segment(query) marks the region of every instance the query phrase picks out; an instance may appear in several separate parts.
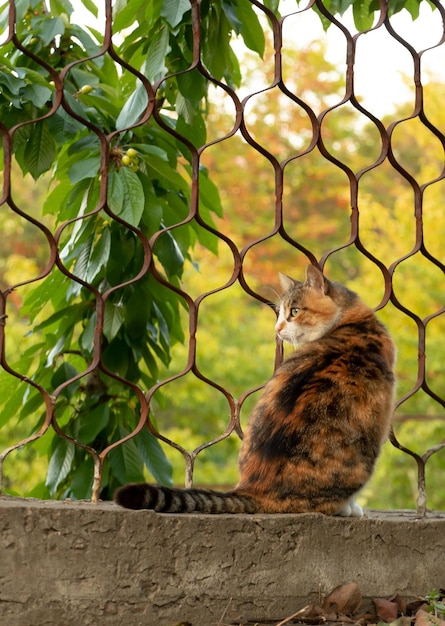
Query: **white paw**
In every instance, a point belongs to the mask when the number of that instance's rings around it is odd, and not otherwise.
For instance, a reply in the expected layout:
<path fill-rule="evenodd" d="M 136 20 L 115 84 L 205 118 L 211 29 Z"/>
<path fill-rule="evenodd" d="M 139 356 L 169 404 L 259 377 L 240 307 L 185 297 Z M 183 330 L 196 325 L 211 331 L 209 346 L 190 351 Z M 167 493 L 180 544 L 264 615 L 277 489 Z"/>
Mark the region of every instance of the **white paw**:
<path fill-rule="evenodd" d="M 363 517 L 363 510 L 361 506 L 357 503 L 356 504 L 355 500 L 352 506 L 351 516 L 356 517 Z"/>
<path fill-rule="evenodd" d="M 349 498 L 335 514 L 335 515 L 339 516 L 350 517 L 363 517 L 363 510 L 361 506 L 356 503 L 354 496 Z"/>
<path fill-rule="evenodd" d="M 352 509 L 349 503 L 347 502 L 334 514 L 337 516 L 341 516 L 348 517 L 352 515 Z"/>

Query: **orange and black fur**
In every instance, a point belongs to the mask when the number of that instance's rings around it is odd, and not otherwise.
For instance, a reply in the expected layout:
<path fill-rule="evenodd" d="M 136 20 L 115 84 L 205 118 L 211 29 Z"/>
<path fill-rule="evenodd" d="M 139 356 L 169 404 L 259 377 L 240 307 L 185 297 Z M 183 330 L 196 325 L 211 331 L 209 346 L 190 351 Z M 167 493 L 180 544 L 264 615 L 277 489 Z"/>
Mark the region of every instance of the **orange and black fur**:
<path fill-rule="evenodd" d="M 233 491 L 225 493 L 202 489 L 175 489 L 145 484 L 129 484 L 115 491 L 115 501 L 122 506 L 133 509 L 153 509 L 160 512 L 247 513 L 298 513 L 314 511 L 330 514 L 361 516 L 363 512 L 353 497 L 370 478 L 379 452 L 389 433 L 393 407 L 395 349 L 390 336 L 371 310 L 352 292 L 343 286 L 327 280 L 315 266 L 309 265 L 304 284 L 280 274 L 283 290 L 275 332 L 284 340 L 298 347 L 282 364 L 267 384 L 250 417 L 239 457 L 240 481 Z"/>

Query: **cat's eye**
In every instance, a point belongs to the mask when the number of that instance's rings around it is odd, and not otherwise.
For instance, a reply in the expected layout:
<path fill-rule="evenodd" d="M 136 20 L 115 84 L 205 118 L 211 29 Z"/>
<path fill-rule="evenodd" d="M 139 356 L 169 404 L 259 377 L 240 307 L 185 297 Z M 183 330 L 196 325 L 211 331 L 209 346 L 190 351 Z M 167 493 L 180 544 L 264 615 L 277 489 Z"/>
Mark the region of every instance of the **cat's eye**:
<path fill-rule="evenodd" d="M 300 309 L 296 307 L 292 307 L 290 310 L 290 313 L 291 317 L 296 317 L 298 314 L 300 310 Z"/>

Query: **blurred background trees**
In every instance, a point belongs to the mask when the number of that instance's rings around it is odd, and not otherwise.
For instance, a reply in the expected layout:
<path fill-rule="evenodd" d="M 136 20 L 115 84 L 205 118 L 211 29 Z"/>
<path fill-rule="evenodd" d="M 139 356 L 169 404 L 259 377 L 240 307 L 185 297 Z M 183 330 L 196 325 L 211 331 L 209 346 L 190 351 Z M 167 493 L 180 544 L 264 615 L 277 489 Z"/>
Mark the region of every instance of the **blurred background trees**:
<path fill-rule="evenodd" d="M 245 104 L 247 132 L 280 161 L 306 151 L 313 135 L 307 112 L 277 88 L 259 91 L 272 80 L 272 48 L 269 30 L 259 29 L 256 14 L 242 15 L 233 11 L 232 3 L 203 3 L 203 53 L 211 74 L 248 93 L 260 91 Z M 53 273 L 42 283 L 26 285 L 9 296 L 7 355 L 44 385 L 56 386 L 83 368 L 91 353 L 92 295 L 62 282 Z M 266 381 L 272 375 L 275 354 L 274 313 L 235 285 L 205 298 L 200 306 L 196 362 L 199 372 L 238 398 Z M 110 191 L 112 211 L 148 235 L 187 216 L 190 155 L 181 142 L 167 141 L 151 123 L 120 136 L 115 148 Z M 117 294 L 105 330 L 108 347 L 107 367 L 146 388 L 183 370 L 188 357 L 186 308 L 171 293 L 143 280 L 133 291 Z M 211 222 L 241 248 L 274 231 L 274 176 L 270 161 L 251 147 L 239 133 L 202 151 L 202 207 Z M 97 206 L 98 147 L 80 127 L 69 128 L 64 120 L 64 135 L 59 130 L 56 169 L 36 170 L 17 142 L 13 189 L 16 204 L 54 230 L 62 220 L 71 218 Z M 288 235 L 318 258 L 348 242 L 350 233 L 350 201 L 347 175 L 315 149 L 288 163 L 284 171 L 284 225 Z M 386 161 L 359 181 L 360 239 L 364 247 L 387 266 L 412 250 L 416 225 L 410 184 Z M 45 497 L 90 497 L 92 461 L 85 452 L 72 450 L 50 432 L 42 438 L 9 456 L 5 462 L 7 493 Z M 152 415 L 161 434 L 190 451 L 225 432 L 230 412 L 225 396 L 191 373 L 160 388 L 152 399 Z M 233 270 L 233 256 L 226 243 L 193 224 L 160 238 L 154 256 L 162 274 L 194 298 L 226 283 Z M 233 102 L 196 72 L 188 77 L 165 81 L 162 94 L 165 120 L 197 144 L 227 135 L 233 125 Z M 71 75 L 71 106 L 91 121 L 112 130 L 134 121 L 146 105 L 134 77 L 91 63 Z M 117 275 L 116 258 L 127 249 L 127 272 L 132 276 L 140 265 L 137 245 L 129 231 L 121 231 L 99 212 L 86 228 L 68 230 L 65 242 L 68 267 L 98 286 L 120 281 L 126 274 Z M 79 389 L 68 389 L 61 399 L 62 427 L 86 443 L 100 447 L 130 431 L 139 409 L 128 394 L 102 377 L 96 397 L 79 401 Z M 283 52 L 283 75 L 290 86 L 317 114 L 343 99 L 345 84 L 342 70 L 328 60 L 323 39 L 301 47 L 288 45 Z M 147 435 L 123 445 L 122 452 L 110 456 L 102 495 L 107 498 L 118 483 L 146 478 L 181 484 L 184 479 L 184 461 L 181 453 Z M 351 106 L 340 106 L 323 121 L 323 140 L 333 153 L 356 172 L 377 160 L 380 148 L 377 126 Z M 2 225 L 4 241 L 0 254 L 2 288 L 37 274 L 47 261 L 47 241 L 28 221 L 7 210 Z M 243 261 L 245 282 L 267 300 L 274 300 L 278 270 L 300 278 L 308 257 L 276 233 L 249 249 Z M 373 479 L 362 495 L 363 505 L 380 508 L 412 508 L 417 486 L 416 463 L 388 443 Z M 396 299 L 423 319 L 443 308 L 443 271 L 419 253 L 399 265 L 394 281 Z M 144 70 L 151 78 L 186 68 L 190 49 L 190 20 L 185 6 L 170 15 L 168 2 L 150 24 L 158 47 L 152 49 L 153 67 Z M 422 184 L 439 177 L 443 167 L 443 145 L 418 119 L 401 123 L 392 140 L 398 161 Z M 395 429 L 399 441 L 420 454 L 444 437 L 443 407 L 421 388 L 398 408 Z M 326 275 L 349 285 L 372 307 L 379 307 L 383 293 L 382 272 L 353 246 L 346 246 L 327 257 Z M 36 430 L 42 413 L 35 398 L 15 389 L 16 380 L 1 372 L 4 394 L 0 410 L 0 450 Z M 417 328 L 415 322 L 390 303 L 377 313 L 392 332 L 398 348 L 398 398 L 415 388 L 417 375 Z M 200 453 L 195 460 L 195 484 L 232 485 L 237 481 L 236 460 L 240 442 L 236 433 Z M 424 194 L 424 237 L 429 252 L 440 259 L 444 251 L 444 182 L 427 187 Z M 147 55 L 145 33 L 131 28 L 145 3 L 129 1 L 115 15 L 116 30 L 131 30 L 118 49 L 123 58 L 141 68 Z M 433 318 L 427 326 L 427 378 L 429 387 L 439 396 L 445 385 L 441 346 L 445 332 L 444 315 Z M 429 460 L 428 506 L 443 509 L 445 498 L 441 485 L 445 462 L 443 451 Z M 431 80 L 426 87 L 428 116 L 439 129 L 445 127 L 444 86 Z M 411 114 L 411 104 L 401 102 L 382 122 L 386 126 Z M 40 18 L 41 42 L 24 41 L 42 53 L 47 16 L 23 14 L 23 21 Z M 77 51 L 81 58 L 85 46 L 98 50 L 102 35 L 92 30 Z M 241 55 L 233 55 L 228 31 L 239 33 L 245 44 Z M 252 392 L 240 407 L 243 425 L 258 394 Z M 130 148 L 138 154 L 133 170 L 123 159 Z M 57 315 L 63 300 L 73 320 Z M 8 115 L 22 115 L 22 110 L 8 103 Z M 220 55 L 213 55 L 215 37 L 221 41 Z M 65 328 L 65 340 L 48 359 Z M 80 93 L 83 83 L 92 86 L 92 92 Z M 80 255 L 87 254 L 89 263 L 79 264 Z M 216 33 L 211 30 L 215 24 L 226 24 Z M 356 11 L 359 27 L 364 14 Z M 77 28 L 68 37 L 81 36 Z"/>

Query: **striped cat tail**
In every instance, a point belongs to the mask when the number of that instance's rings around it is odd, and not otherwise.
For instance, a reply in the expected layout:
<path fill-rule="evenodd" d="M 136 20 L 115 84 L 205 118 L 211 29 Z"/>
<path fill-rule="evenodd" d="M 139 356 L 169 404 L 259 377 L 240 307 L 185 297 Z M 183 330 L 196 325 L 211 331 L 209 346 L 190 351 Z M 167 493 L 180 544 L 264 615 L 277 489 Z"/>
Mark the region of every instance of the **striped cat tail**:
<path fill-rule="evenodd" d="M 145 509 L 151 509 L 158 512 L 173 513 L 186 513 L 197 512 L 211 514 L 236 513 L 253 513 L 258 510 L 258 506 L 252 497 L 234 491 L 226 493 L 203 489 L 194 488 L 190 489 L 179 489 L 141 483 L 133 483 L 118 488 L 114 494 L 114 499 L 117 504 L 123 507 L 136 510 Z"/>

